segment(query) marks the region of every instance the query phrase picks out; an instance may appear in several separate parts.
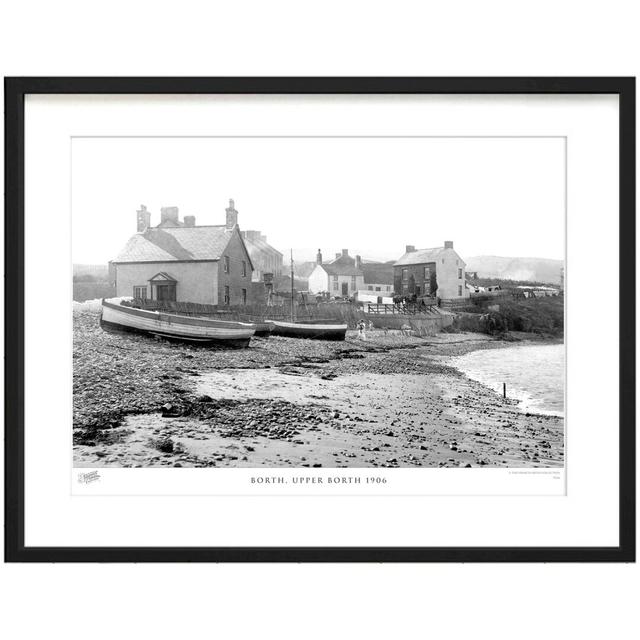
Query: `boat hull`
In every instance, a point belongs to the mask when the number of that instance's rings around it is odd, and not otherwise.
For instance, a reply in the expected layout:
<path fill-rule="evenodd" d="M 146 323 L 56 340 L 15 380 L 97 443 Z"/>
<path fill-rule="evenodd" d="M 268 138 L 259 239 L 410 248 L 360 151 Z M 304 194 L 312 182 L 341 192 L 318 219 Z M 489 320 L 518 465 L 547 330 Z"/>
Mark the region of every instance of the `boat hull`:
<path fill-rule="evenodd" d="M 269 321 L 273 326 L 272 335 L 306 339 L 333 340 L 345 340 L 347 324 L 321 324 L 301 323 L 278 321 Z"/>
<path fill-rule="evenodd" d="M 247 346 L 255 332 L 250 324 L 222 322 L 199 318 L 175 315 L 137 309 L 118 305 L 104 300 L 102 304 L 101 327 L 150 334 L 173 340 L 183 341 L 205 345 L 212 345 L 230 348 L 242 348 Z"/>

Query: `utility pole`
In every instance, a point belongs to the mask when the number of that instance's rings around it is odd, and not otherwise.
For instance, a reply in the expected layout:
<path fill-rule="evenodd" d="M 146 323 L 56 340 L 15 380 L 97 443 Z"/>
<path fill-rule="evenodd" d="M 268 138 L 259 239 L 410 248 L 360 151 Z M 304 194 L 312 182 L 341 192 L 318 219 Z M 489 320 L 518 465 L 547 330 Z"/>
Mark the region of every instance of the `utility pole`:
<path fill-rule="evenodd" d="M 294 267 L 292 249 L 290 250 L 291 270 L 291 322 L 294 323 Z"/>

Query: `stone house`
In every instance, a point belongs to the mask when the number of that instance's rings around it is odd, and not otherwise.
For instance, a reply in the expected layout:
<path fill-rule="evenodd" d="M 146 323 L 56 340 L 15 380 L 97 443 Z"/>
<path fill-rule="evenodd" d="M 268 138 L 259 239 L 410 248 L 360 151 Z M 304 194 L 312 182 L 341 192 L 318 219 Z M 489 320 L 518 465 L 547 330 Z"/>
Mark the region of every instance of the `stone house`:
<path fill-rule="evenodd" d="M 327 293 L 332 297 L 353 297 L 357 291 L 364 288 L 364 275 L 360 256 L 350 257 L 347 249 L 343 249 L 342 253 L 336 254 L 334 261 L 324 262 L 321 251 L 318 250 L 315 267 L 309 276 L 308 285 L 311 294 Z"/>
<path fill-rule="evenodd" d="M 415 246 L 407 245 L 405 253 L 394 265 L 394 288 L 396 295 L 405 296 L 432 296 L 444 299 L 457 299 L 469 297 L 469 292 L 465 285 L 465 263 L 454 249 L 452 241 L 445 241 L 443 247 L 416 250 Z"/>
<path fill-rule="evenodd" d="M 178 207 L 165 207 L 161 209 L 161 220 L 157 226 L 151 227 L 151 214 L 144 205 L 137 212 L 137 233 L 131 237 L 114 260 L 110 262 L 110 271 L 115 281 L 116 295 L 163 301 L 181 301 L 220 305 L 234 305 L 251 303 L 256 288 L 251 286 L 253 263 L 237 223 L 238 214 L 232 199 L 226 211 L 226 224 L 197 226 L 195 216 L 186 216 L 180 221 Z"/>
<path fill-rule="evenodd" d="M 264 282 L 264 275 L 270 273 L 275 281 L 282 276 L 283 266 L 283 254 L 268 243 L 266 236 L 259 231 L 253 230 L 241 231 L 246 246 L 252 261 L 254 269 L 252 273 L 252 281 L 260 283 Z"/>
<path fill-rule="evenodd" d="M 377 295 L 392 296 L 394 289 L 394 268 L 393 263 L 365 262 L 362 265 L 364 277 L 364 290 L 371 292 L 377 293 Z"/>

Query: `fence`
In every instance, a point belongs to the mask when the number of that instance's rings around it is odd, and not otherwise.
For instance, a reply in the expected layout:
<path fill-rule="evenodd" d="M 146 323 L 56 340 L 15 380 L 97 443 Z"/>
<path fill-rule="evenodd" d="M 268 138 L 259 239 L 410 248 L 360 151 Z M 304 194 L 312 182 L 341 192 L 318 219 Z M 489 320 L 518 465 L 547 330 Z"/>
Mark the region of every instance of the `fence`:
<path fill-rule="evenodd" d="M 365 307 L 366 313 L 378 315 L 424 315 L 434 313 L 437 306 L 437 302 L 434 298 L 433 301 L 426 301 L 421 303 L 391 304 L 385 304 L 367 303 Z"/>
<path fill-rule="evenodd" d="M 290 321 L 292 316 L 290 299 L 287 304 L 274 306 L 262 304 L 235 306 L 219 306 L 208 304 L 188 302 L 164 301 L 136 299 L 130 302 L 122 303 L 136 308 L 155 311 L 160 311 L 182 315 L 206 317 L 217 317 L 231 320 L 246 321 L 254 321 L 268 319 Z M 350 303 L 338 304 L 320 302 L 308 304 L 296 304 L 294 308 L 293 317 L 298 320 L 331 321 L 338 321 L 354 327 L 360 319 L 365 319 L 364 312 L 355 305 Z"/>

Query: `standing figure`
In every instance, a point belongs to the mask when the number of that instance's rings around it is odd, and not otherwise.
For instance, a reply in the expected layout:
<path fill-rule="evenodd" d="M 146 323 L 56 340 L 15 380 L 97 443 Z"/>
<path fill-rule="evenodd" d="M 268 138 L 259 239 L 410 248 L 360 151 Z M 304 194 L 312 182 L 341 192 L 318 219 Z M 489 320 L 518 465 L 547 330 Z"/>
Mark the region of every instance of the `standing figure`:
<path fill-rule="evenodd" d="M 364 341 L 366 340 L 365 329 L 365 324 L 364 320 L 360 320 L 357 325 L 358 331 L 358 339 Z"/>

